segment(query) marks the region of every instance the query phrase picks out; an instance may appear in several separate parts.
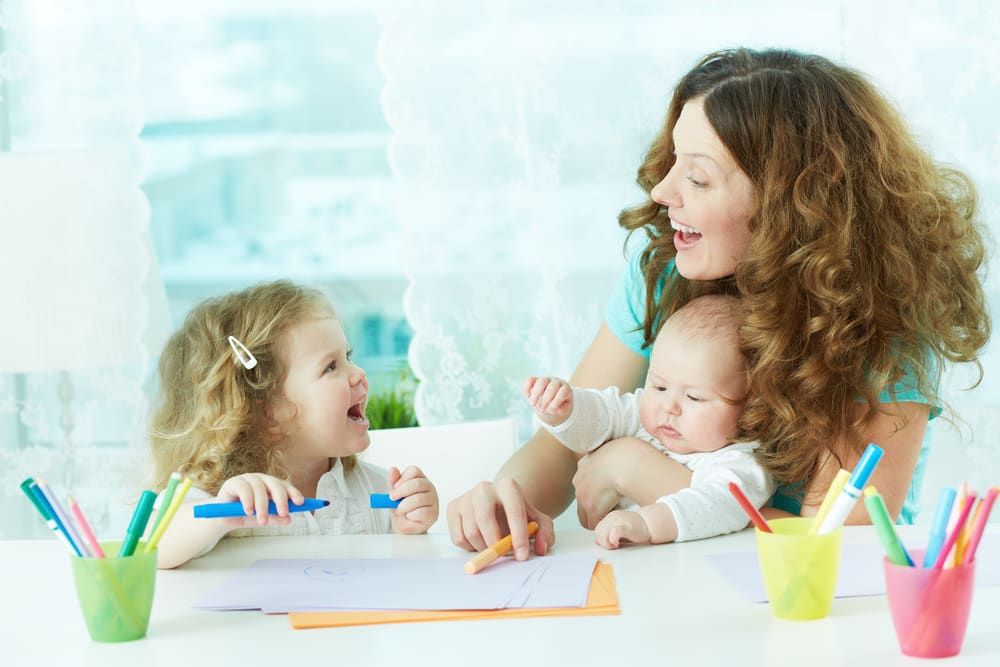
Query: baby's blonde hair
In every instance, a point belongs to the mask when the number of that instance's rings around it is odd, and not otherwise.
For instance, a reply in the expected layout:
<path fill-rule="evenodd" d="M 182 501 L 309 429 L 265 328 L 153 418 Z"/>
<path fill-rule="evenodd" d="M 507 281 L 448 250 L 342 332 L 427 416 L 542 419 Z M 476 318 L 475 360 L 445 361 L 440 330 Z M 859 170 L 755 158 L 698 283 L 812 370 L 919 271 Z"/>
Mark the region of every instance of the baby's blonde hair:
<path fill-rule="evenodd" d="M 298 323 L 311 318 L 336 316 L 332 305 L 322 292 L 283 280 L 266 283 L 204 301 L 191 310 L 182 327 L 168 340 L 159 363 L 159 395 L 152 414 L 150 435 L 154 468 L 152 487 L 158 490 L 164 488 L 171 473 L 177 470 L 191 478 L 196 486 L 214 495 L 226 479 L 246 472 L 259 472 L 283 478 L 287 476 L 277 439 L 268 430 L 272 424 L 266 409 L 278 397 L 287 371 L 284 350 L 286 332 Z M 245 369 L 227 340 L 232 335 L 244 344 L 257 360 L 256 367 Z M 343 461 L 348 467 L 355 460 L 351 456 Z"/>

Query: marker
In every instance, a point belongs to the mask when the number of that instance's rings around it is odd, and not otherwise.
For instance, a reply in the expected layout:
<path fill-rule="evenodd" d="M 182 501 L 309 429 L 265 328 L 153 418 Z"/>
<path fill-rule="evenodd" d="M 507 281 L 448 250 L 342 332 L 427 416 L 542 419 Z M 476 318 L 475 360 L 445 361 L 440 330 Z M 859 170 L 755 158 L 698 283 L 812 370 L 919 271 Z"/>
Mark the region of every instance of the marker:
<path fill-rule="evenodd" d="M 101 558 L 105 558 L 106 556 L 83 513 L 82 509 L 71 495 L 67 500 L 71 512 L 84 537 L 89 545 L 94 557 Z"/>
<path fill-rule="evenodd" d="M 145 531 L 156 495 L 153 491 L 144 489 L 132 517 L 118 555 L 119 558 L 125 558 L 133 555 L 139 540 Z"/>
<path fill-rule="evenodd" d="M 977 515 L 974 522 L 968 544 L 964 554 L 963 561 L 963 565 L 969 565 L 975 560 L 975 552 L 978 546 L 984 530 L 991 510 L 997 498 L 1000 488 L 993 485 L 985 494 L 977 510 Z"/>
<path fill-rule="evenodd" d="M 35 506 L 49 527 L 55 534 L 75 555 L 79 556 L 80 554 L 78 550 L 70 541 L 67 534 L 65 534 L 55 522 L 51 514 L 45 506 L 41 492 L 33 478 L 28 477 L 20 485 L 22 490 Z"/>
<path fill-rule="evenodd" d="M 192 480 L 186 476 L 178 487 L 162 520 L 156 528 L 151 534 L 145 546 L 144 553 L 148 553 L 154 550 L 165 532 L 170 522 L 177 511 L 192 484 Z"/>
<path fill-rule="evenodd" d="M 840 527 L 850 513 L 883 453 L 882 449 L 871 442 L 866 449 L 847 482 L 841 490 L 818 530 L 817 534 L 825 534 L 833 531 Z"/>
<path fill-rule="evenodd" d="M 161 498 L 159 510 L 152 526 L 151 533 L 156 531 L 159 525 L 162 521 L 171 502 L 177 486 L 183 476 L 178 471 L 171 474 L 166 487 Z"/>
<path fill-rule="evenodd" d="M 91 557 L 91 552 L 76 531 L 54 493 L 45 481 L 40 477 L 34 480 L 42 499 L 55 522 L 62 530 L 81 557 Z"/>
<path fill-rule="evenodd" d="M 944 544 L 938 554 L 937 560 L 934 564 L 934 569 L 942 569 L 959 534 L 962 530 L 969 515 L 972 507 L 975 503 L 976 497 L 975 493 L 970 493 L 965 498 L 956 525 L 949 534 Z"/>
<path fill-rule="evenodd" d="M 738 485 L 730 481 L 728 486 L 731 493 L 736 499 L 748 516 L 755 527 L 763 532 L 771 533 L 773 532 L 766 520 L 757 509 L 746 497 Z"/>
<path fill-rule="evenodd" d="M 956 489 L 949 487 L 944 487 L 940 495 L 929 534 L 923 567 L 928 568 L 933 566 L 937 558 L 938 553 L 947 535 L 947 525 L 956 495 Z"/>
<path fill-rule="evenodd" d="M 840 469 L 836 475 L 825 496 L 809 529 L 808 534 L 816 534 L 833 504 L 849 478 L 850 472 L 844 469 Z"/>
<path fill-rule="evenodd" d="M 510 551 L 512 547 L 512 536 L 508 535 L 478 554 L 467 562 L 464 567 L 465 571 L 469 574 L 475 574 L 483 569 L 488 565 Z M 536 522 L 533 521 L 528 523 L 528 536 L 531 537 L 537 532 L 538 526 Z"/>
<path fill-rule="evenodd" d="M 947 533 L 950 534 L 957 524 L 958 517 L 964 507 L 964 502 L 971 490 L 966 482 L 962 481 L 957 488 L 956 495 L 949 518 L 947 526 Z M 956 555 L 964 530 L 963 525 L 957 540 L 947 556 L 945 567 L 949 568 L 959 563 L 956 560 Z"/>
<path fill-rule="evenodd" d="M 914 563 L 899 538 L 896 532 L 882 497 L 872 485 L 864 489 L 864 502 L 877 534 L 886 552 L 888 559 L 894 564 L 902 566 L 914 566 Z"/>
<path fill-rule="evenodd" d="M 197 505 L 193 506 L 194 518 L 213 518 L 232 517 L 255 516 L 255 511 L 247 515 L 241 502 L 214 503 Z M 289 501 L 288 506 L 288 512 L 312 511 L 329 505 L 329 501 L 312 498 L 305 498 L 303 504 L 295 504 Z M 271 499 L 268 503 L 268 515 L 278 515 L 276 503 Z"/>
<path fill-rule="evenodd" d="M 402 500 L 403 499 L 394 500 L 390 498 L 389 494 L 381 493 L 372 493 L 370 496 L 370 508 L 377 509 L 390 509 L 398 507 Z"/>

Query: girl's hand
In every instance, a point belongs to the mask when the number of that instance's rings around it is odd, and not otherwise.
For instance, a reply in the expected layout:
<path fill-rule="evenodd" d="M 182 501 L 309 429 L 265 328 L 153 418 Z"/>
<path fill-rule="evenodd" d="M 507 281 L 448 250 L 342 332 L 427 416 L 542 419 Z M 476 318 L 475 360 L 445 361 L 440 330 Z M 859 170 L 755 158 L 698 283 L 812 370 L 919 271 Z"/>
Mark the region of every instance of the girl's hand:
<path fill-rule="evenodd" d="M 523 388 L 524 394 L 539 419 L 549 426 L 558 426 L 567 420 L 572 413 L 573 405 L 573 394 L 572 387 L 564 380 L 553 377 L 532 377 L 526 379 Z"/>
<path fill-rule="evenodd" d="M 289 482 L 269 475 L 258 473 L 247 473 L 227 479 L 220 488 L 216 498 L 221 502 L 240 501 L 247 516 L 221 519 L 231 524 L 231 528 L 249 528 L 266 525 L 270 522 L 279 525 L 288 525 L 291 521 L 288 509 L 288 503 L 301 504 L 304 500 L 303 494 Z M 268 500 L 273 500 L 277 510 L 277 516 L 268 516 Z M 251 516 L 255 511 L 257 516 Z"/>
<path fill-rule="evenodd" d="M 394 500 L 403 499 L 391 516 L 393 527 L 397 532 L 405 534 L 418 534 L 425 533 L 437 519 L 439 514 L 439 501 L 436 488 L 418 467 L 409 466 L 402 473 L 395 467 L 390 468 L 388 480 L 389 486 L 389 497 Z"/>

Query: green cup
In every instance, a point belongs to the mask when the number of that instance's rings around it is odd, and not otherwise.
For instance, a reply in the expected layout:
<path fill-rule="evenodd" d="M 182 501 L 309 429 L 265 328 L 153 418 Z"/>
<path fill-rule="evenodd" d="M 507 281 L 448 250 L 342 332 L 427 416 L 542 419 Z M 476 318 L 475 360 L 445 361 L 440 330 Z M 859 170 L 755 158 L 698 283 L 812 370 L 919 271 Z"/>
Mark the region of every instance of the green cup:
<path fill-rule="evenodd" d="M 793 620 L 812 620 L 826 617 L 831 609 L 838 576 L 841 547 L 842 529 L 823 535 L 808 535 L 813 518 L 795 518 L 772 519 L 769 523 L 773 533 L 756 530 L 759 561 L 772 612 L 775 617 Z"/>
<path fill-rule="evenodd" d="M 143 638 L 146 634 L 153 600 L 156 572 L 156 550 L 144 554 L 145 543 L 139 542 L 133 555 L 125 558 L 117 557 L 121 541 L 101 542 L 101 547 L 108 558 L 91 558 L 71 557 L 72 567 L 80 607 L 92 640 L 104 642 L 122 642 Z"/>

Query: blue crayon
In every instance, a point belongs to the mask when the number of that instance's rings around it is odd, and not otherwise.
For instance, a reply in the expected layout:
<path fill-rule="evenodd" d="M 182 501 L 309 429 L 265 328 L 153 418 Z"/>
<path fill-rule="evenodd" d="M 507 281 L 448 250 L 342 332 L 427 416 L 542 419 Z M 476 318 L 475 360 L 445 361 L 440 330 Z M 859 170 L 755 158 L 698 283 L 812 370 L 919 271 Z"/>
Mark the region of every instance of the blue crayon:
<path fill-rule="evenodd" d="M 240 501 L 223 503 L 210 503 L 193 506 L 194 518 L 215 518 L 247 516 Z M 288 503 L 288 512 L 312 511 L 329 505 L 329 501 L 312 498 L 305 498 L 302 504 Z M 272 499 L 268 504 L 268 515 L 277 515 L 277 507 Z M 256 515 L 255 511 L 251 516 Z"/>
<path fill-rule="evenodd" d="M 403 499 L 393 500 L 389 497 L 389 494 L 379 493 L 370 494 L 370 508 L 381 509 L 392 509 L 398 507 L 402 500 Z"/>

